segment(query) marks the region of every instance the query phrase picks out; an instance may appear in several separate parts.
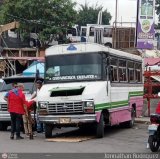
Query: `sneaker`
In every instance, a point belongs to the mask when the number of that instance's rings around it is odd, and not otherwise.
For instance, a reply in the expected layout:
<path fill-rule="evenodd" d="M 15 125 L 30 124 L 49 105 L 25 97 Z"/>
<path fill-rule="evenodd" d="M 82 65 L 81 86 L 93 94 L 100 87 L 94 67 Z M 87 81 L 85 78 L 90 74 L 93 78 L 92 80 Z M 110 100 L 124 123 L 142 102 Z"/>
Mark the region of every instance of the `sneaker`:
<path fill-rule="evenodd" d="M 23 139 L 25 138 L 21 136 L 17 136 L 16 139 L 17 140 Z"/>
<path fill-rule="evenodd" d="M 42 131 L 41 130 L 37 130 L 37 133 L 42 133 Z"/>
<path fill-rule="evenodd" d="M 28 138 L 29 138 L 29 134 L 24 135 Z"/>
<path fill-rule="evenodd" d="M 13 140 L 14 138 L 14 134 L 11 134 L 10 139 Z"/>
<path fill-rule="evenodd" d="M 36 135 L 37 134 L 33 133 L 33 137 L 36 137 Z"/>

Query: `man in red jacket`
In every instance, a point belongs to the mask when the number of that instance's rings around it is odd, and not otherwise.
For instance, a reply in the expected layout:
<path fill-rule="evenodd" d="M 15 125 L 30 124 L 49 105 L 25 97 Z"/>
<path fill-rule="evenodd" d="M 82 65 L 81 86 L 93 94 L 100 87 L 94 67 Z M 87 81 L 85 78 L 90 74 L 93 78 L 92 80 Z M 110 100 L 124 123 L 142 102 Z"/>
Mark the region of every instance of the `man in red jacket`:
<path fill-rule="evenodd" d="M 22 117 L 22 116 L 25 112 L 26 108 L 25 104 L 24 95 L 22 91 L 23 90 L 21 90 L 17 88 L 17 84 L 13 84 L 13 86 L 14 88 L 7 93 L 4 97 L 4 98 L 8 103 L 8 111 L 10 112 L 11 120 L 11 134 L 10 139 L 14 139 L 14 134 L 16 131 L 16 137 L 17 141 L 18 139 L 22 139 L 24 138 L 20 136 L 20 128 Z"/>

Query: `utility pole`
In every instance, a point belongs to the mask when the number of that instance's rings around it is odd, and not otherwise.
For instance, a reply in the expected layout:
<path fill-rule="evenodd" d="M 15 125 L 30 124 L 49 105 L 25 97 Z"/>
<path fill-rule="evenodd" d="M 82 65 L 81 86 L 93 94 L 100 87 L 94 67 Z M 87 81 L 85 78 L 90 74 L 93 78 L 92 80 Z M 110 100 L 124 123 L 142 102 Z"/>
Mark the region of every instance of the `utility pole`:
<path fill-rule="evenodd" d="M 118 4 L 118 0 L 116 0 L 115 13 L 115 27 L 114 32 L 115 30 L 114 43 L 114 48 L 116 48 L 116 41 L 117 43 L 116 38 L 117 40 L 116 32 L 117 28 L 116 30 L 117 26 L 117 16 Z"/>

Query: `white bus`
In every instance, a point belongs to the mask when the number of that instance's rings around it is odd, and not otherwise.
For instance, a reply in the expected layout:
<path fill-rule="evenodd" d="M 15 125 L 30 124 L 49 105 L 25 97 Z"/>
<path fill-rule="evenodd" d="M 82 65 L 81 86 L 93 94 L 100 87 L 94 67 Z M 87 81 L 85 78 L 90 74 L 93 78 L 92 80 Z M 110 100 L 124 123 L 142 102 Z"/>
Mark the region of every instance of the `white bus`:
<path fill-rule="evenodd" d="M 81 40 L 83 42 L 87 41 L 85 42 L 97 43 L 102 44 L 111 48 L 112 48 L 112 34 L 113 26 L 109 25 L 105 25 L 93 24 L 87 24 L 87 26 L 82 26 L 81 29 L 80 33 L 81 39 L 84 38 L 85 38 L 85 41 Z"/>
<path fill-rule="evenodd" d="M 47 138 L 52 137 L 52 131 L 55 126 L 77 126 L 81 127 L 90 125 L 94 130 L 97 137 L 104 137 L 104 127 L 107 125 L 114 125 L 121 124 L 127 127 L 133 127 L 135 117 L 141 115 L 143 104 L 143 93 L 142 70 L 142 60 L 140 56 L 135 55 L 113 49 L 94 43 L 76 43 L 74 44 L 70 44 L 53 46 L 47 49 L 45 53 L 45 76 L 44 83 L 38 95 L 39 113 L 39 118 L 41 122 L 45 123 L 45 135 Z"/>

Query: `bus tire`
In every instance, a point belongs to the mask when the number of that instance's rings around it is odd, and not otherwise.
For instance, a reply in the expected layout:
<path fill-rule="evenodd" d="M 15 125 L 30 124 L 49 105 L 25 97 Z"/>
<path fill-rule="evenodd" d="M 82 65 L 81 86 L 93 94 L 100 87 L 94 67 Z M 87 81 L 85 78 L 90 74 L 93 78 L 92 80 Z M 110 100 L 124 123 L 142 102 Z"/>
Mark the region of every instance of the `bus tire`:
<path fill-rule="evenodd" d="M 105 43 L 104 45 L 107 47 L 112 48 L 112 44 L 110 43 Z"/>
<path fill-rule="evenodd" d="M 0 122 L 0 131 L 6 131 L 8 126 L 8 124 L 4 122 Z"/>
<path fill-rule="evenodd" d="M 134 107 L 133 109 L 132 107 L 131 112 L 131 120 L 126 122 L 125 123 L 125 127 L 128 128 L 132 128 L 134 126 L 136 114 Z"/>
<path fill-rule="evenodd" d="M 103 138 L 104 136 L 104 118 L 102 112 L 101 115 L 100 119 L 98 123 L 96 123 L 96 137 L 99 138 Z"/>
<path fill-rule="evenodd" d="M 45 137 L 47 138 L 51 138 L 52 136 L 53 125 L 51 124 L 45 124 Z"/>
<path fill-rule="evenodd" d="M 160 144 L 158 141 L 157 136 L 153 135 L 150 135 L 148 140 L 149 144 L 149 146 L 152 152 L 157 152 L 159 148 Z"/>

